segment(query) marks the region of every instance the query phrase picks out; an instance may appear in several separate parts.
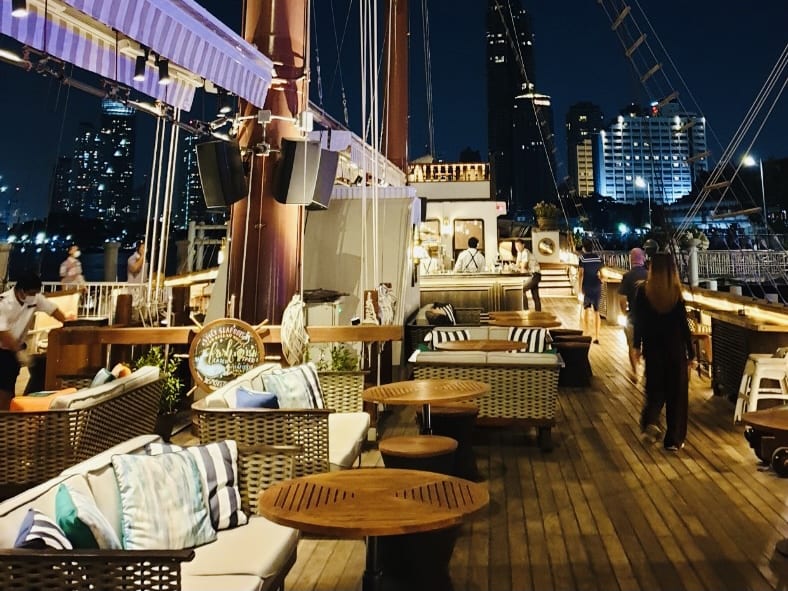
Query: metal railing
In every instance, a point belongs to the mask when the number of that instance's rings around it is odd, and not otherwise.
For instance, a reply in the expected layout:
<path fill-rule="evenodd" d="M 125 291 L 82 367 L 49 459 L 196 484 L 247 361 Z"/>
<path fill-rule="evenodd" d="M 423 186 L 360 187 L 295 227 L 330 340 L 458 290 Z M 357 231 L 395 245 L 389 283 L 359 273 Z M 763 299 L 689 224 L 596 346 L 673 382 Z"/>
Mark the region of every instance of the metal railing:
<path fill-rule="evenodd" d="M 151 305 L 146 302 L 156 302 L 152 306 L 157 309 L 162 306 L 166 307 L 170 299 L 166 289 L 155 291 L 148 299 L 148 284 L 131 284 L 124 282 L 87 282 L 81 285 L 81 295 L 78 308 L 78 318 L 96 317 L 109 319 L 109 324 L 113 323 L 114 314 L 117 297 L 122 294 L 128 294 L 132 296 L 132 306 L 138 310 L 145 309 L 149 312 Z M 49 293 L 64 290 L 63 284 L 59 282 L 42 282 L 42 292 Z"/>

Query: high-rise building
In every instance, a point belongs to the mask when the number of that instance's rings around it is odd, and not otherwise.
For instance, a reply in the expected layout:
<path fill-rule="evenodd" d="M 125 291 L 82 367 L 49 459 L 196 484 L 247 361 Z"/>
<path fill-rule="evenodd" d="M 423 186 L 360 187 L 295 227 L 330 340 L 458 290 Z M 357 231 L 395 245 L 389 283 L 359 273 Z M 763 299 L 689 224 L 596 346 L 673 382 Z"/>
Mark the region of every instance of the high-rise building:
<path fill-rule="evenodd" d="M 101 194 L 103 200 L 99 207 L 107 219 L 116 219 L 120 217 L 127 219 L 138 219 L 143 217 L 140 200 L 133 189 L 135 139 L 136 133 L 136 110 L 120 102 L 104 98 L 102 102 L 101 125 L 100 130 L 102 141 L 102 157 L 104 161 L 103 181 L 104 189 Z"/>
<path fill-rule="evenodd" d="M 71 184 L 70 182 L 72 171 L 72 158 L 67 156 L 60 156 L 55 167 L 51 210 L 55 212 L 68 212 L 70 207 L 69 197 Z"/>
<path fill-rule="evenodd" d="M 491 190 L 494 199 L 506 202 L 509 215 L 516 218 L 531 217 L 531 207 L 537 202 L 555 196 L 552 156 L 549 147 L 552 143 L 552 116 L 549 97 L 537 92 L 534 53 L 534 39 L 529 14 L 517 0 L 502 3 L 495 0 L 490 0 L 488 5 L 487 34 L 488 143 L 492 179 Z"/>
<path fill-rule="evenodd" d="M 67 204 L 64 210 L 71 214 L 87 218 L 94 218 L 103 217 L 102 206 L 103 199 L 102 194 L 105 188 L 103 180 L 105 167 L 101 155 L 102 149 L 102 138 L 93 124 L 86 122 L 81 122 L 79 131 L 75 140 L 70 189 L 68 193 Z"/>
<path fill-rule="evenodd" d="M 532 216 L 532 208 L 537 202 L 554 200 L 556 193 L 554 178 L 555 161 L 551 151 L 554 144 L 552 135 L 553 119 L 550 96 L 534 92 L 528 92 L 515 98 L 513 137 L 513 167 L 512 174 L 514 199 L 512 205 L 515 217 L 520 218 Z"/>
<path fill-rule="evenodd" d="M 596 191 L 619 202 L 632 203 L 648 199 L 658 203 L 669 204 L 689 193 L 698 174 L 709 167 L 706 137 L 705 118 L 681 111 L 678 105 L 671 103 L 658 110 L 656 106 L 644 110 L 635 105 L 631 105 L 622 111 L 599 135 L 600 158 L 597 167 Z"/>
<path fill-rule="evenodd" d="M 598 134 L 604 127 L 604 116 L 600 107 L 590 102 L 579 102 L 571 106 L 566 116 L 567 161 L 569 174 L 573 188 L 579 196 L 589 196 L 595 191 L 594 163 L 598 158 Z"/>

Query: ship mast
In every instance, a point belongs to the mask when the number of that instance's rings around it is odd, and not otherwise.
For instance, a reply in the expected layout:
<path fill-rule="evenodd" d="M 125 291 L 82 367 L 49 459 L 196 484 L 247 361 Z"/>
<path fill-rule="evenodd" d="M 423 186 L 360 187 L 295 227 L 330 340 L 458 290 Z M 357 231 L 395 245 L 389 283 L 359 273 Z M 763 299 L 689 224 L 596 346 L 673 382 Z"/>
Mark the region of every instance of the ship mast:
<path fill-rule="evenodd" d="M 229 251 L 228 296 L 235 299 L 235 316 L 254 325 L 265 319 L 278 324 L 290 299 L 299 290 L 300 282 L 303 208 L 279 204 L 272 195 L 274 164 L 279 152 L 274 152 L 268 155 L 252 157 L 250 197 L 233 205 L 231 217 L 231 242 Z M 308 61 L 308 19 L 307 0 L 247 0 L 243 36 L 275 63 L 277 78 L 268 93 L 264 107 L 274 118 L 264 127 L 253 118 L 245 122 L 239 133 L 239 144 L 252 148 L 264 140 L 278 151 L 282 137 L 297 137 L 301 134 L 293 122 L 297 115 L 306 110 L 308 102 Z M 252 105 L 244 104 L 243 115 L 257 115 L 257 109 Z"/>
<path fill-rule="evenodd" d="M 383 57 L 384 67 L 385 101 L 384 105 L 383 134 L 386 156 L 398 167 L 407 173 L 408 92 L 408 0 L 388 0 L 386 10 L 386 31 Z"/>

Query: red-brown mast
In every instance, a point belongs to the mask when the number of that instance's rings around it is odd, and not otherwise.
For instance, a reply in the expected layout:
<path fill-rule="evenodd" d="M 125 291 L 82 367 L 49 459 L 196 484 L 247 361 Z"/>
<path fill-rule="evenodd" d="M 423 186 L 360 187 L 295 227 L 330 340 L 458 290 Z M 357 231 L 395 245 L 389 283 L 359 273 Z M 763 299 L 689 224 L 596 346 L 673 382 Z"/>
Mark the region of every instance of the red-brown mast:
<path fill-rule="evenodd" d="M 407 160 L 408 103 L 408 0 L 388 0 L 386 17 L 387 29 L 383 54 L 385 94 L 384 116 L 383 123 L 385 148 L 387 157 L 397 166 L 406 172 Z"/>
<path fill-rule="evenodd" d="M 276 203 L 272 194 L 273 171 L 278 152 L 266 156 L 253 158 L 252 171 L 253 177 L 248 206 L 246 200 L 236 203 L 232 208 L 231 233 L 232 240 L 229 251 L 228 294 L 235 297 L 237 317 L 254 325 L 267 318 L 272 323 L 280 323 L 283 311 L 300 286 L 301 207 Z M 268 93 L 265 106 L 275 116 L 293 118 L 306 108 L 307 0 L 247 0 L 244 37 L 274 62 L 277 79 L 284 82 L 274 84 Z M 265 140 L 277 151 L 282 137 L 299 137 L 299 132 L 291 121 L 273 119 L 265 129 Z M 252 147 L 263 141 L 263 127 L 251 119 L 242 127 L 239 137 L 240 145 Z M 243 110 L 245 115 L 255 115 L 258 109 L 246 103 Z"/>

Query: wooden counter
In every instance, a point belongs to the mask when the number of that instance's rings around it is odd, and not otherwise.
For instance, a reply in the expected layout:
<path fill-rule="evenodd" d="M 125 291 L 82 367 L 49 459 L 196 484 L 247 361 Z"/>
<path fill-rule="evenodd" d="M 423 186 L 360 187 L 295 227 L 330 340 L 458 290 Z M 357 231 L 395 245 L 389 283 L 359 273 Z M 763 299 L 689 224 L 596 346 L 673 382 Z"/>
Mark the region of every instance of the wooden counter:
<path fill-rule="evenodd" d="M 436 302 L 450 303 L 456 308 L 481 308 L 482 312 L 505 310 L 519 311 L 523 309 L 522 292 L 523 282 L 531 274 L 513 273 L 448 273 L 437 275 L 425 275 L 420 277 L 421 306 Z"/>

